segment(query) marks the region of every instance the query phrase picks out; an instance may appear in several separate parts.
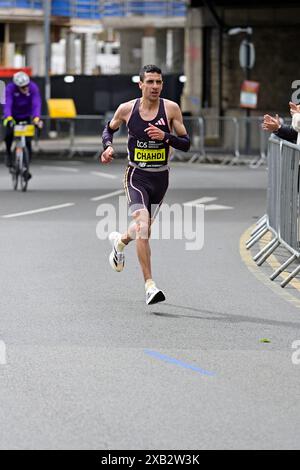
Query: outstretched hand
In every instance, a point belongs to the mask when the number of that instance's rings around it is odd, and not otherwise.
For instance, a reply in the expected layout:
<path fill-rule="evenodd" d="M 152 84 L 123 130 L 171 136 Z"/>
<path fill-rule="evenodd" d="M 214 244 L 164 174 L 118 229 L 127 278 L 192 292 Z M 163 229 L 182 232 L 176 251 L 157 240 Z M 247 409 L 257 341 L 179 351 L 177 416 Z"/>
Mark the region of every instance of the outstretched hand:
<path fill-rule="evenodd" d="M 290 101 L 289 103 L 290 109 L 290 113 L 292 117 L 295 113 L 299 113 L 300 111 L 300 105 L 296 105 L 296 104 Z"/>
<path fill-rule="evenodd" d="M 275 117 L 273 117 L 267 114 L 265 116 L 264 114 L 264 119 L 262 124 L 262 128 L 267 131 L 271 132 L 275 132 L 279 129 L 281 125 L 280 120 L 278 115 L 277 113 Z"/>

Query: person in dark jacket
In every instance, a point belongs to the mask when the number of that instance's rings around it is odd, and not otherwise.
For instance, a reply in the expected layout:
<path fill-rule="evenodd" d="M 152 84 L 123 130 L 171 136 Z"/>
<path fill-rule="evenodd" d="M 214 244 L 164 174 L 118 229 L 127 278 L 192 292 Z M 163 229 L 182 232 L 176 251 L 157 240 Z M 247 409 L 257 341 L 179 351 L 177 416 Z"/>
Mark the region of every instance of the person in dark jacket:
<path fill-rule="evenodd" d="M 11 149 L 14 136 L 14 125 L 22 122 L 33 123 L 39 127 L 43 126 L 40 119 L 41 111 L 41 98 L 39 88 L 29 77 L 25 72 L 21 71 L 14 74 L 12 82 L 7 85 L 5 94 L 4 117 L 3 123 L 6 130 L 5 135 L 6 151 L 7 149 L 6 166 L 13 172 L 13 161 Z M 26 137 L 26 144 L 29 154 L 29 158 L 31 158 L 31 139 Z M 28 171 L 28 180 L 31 176 Z"/>
<path fill-rule="evenodd" d="M 282 124 L 277 113 L 275 117 L 273 117 L 269 114 L 265 114 L 263 123 L 261 127 L 265 130 L 273 133 L 280 138 L 289 141 L 293 143 L 297 143 L 298 132 L 291 126 Z M 292 117 L 296 114 L 300 112 L 300 105 L 296 105 L 295 103 L 289 102 L 290 109 L 290 113 Z"/>

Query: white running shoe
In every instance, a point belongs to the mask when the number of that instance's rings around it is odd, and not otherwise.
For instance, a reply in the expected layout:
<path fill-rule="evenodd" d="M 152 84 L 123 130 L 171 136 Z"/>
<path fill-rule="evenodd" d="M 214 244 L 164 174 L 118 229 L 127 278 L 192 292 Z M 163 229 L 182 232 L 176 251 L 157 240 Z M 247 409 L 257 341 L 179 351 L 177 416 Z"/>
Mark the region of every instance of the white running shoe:
<path fill-rule="evenodd" d="M 155 286 L 151 286 L 153 287 L 149 287 L 146 291 L 146 304 L 148 305 L 153 304 L 164 301 L 165 300 L 165 296 L 163 292 Z"/>
<path fill-rule="evenodd" d="M 121 272 L 123 270 L 125 262 L 125 256 L 123 252 L 117 251 L 117 244 L 119 241 L 121 237 L 121 233 L 117 232 L 113 232 L 109 234 L 109 239 L 113 247 L 111 254 L 110 252 L 109 261 L 111 266 L 113 270 L 117 272 Z"/>

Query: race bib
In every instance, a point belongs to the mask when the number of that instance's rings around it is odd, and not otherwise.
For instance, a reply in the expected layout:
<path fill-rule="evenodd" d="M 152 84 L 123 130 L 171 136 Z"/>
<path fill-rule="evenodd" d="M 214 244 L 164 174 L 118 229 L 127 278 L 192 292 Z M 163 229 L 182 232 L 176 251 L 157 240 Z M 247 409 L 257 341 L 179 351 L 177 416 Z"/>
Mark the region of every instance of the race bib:
<path fill-rule="evenodd" d="M 165 148 L 161 149 L 145 149 L 135 148 L 134 153 L 134 161 L 138 163 L 141 162 L 164 162 L 166 159 L 166 152 Z"/>

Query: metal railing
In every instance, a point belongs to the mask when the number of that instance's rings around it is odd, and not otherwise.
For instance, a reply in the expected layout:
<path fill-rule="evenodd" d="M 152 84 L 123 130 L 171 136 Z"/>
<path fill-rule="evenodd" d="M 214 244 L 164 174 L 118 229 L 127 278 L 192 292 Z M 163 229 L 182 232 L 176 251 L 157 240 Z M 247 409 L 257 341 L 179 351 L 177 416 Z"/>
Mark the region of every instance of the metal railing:
<path fill-rule="evenodd" d="M 187 160 L 191 162 L 210 162 L 217 161 L 223 164 L 228 164 L 232 165 L 249 162 L 252 168 L 256 168 L 266 163 L 267 147 L 268 143 L 269 133 L 264 131 L 261 126 L 264 117 L 252 117 L 248 118 L 244 117 L 228 116 L 201 116 L 203 117 L 184 118 L 184 123 L 191 137 L 192 142 L 191 151 L 187 154 L 181 154 L 177 151 L 175 156 L 180 156 L 180 160 Z M 247 137 L 247 132 L 249 132 L 249 148 L 246 147 Z"/>
<path fill-rule="evenodd" d="M 43 8 L 43 0 L 0 0 L 0 8 L 12 8 L 29 9 L 38 9 L 42 10 Z"/>
<path fill-rule="evenodd" d="M 255 169 L 266 162 L 269 133 L 264 131 L 261 126 L 262 117 L 250 118 L 251 130 L 251 153 L 247 154 L 245 146 L 245 135 L 246 123 L 245 118 L 235 117 L 200 117 L 184 117 L 184 123 L 191 140 L 191 147 L 188 153 L 175 150 L 172 158 L 183 162 L 194 163 L 213 162 L 232 165 L 246 163 Z M 112 118 L 113 113 L 108 112 L 104 115 L 79 115 L 74 119 L 51 119 L 47 116 L 42 117 L 48 123 L 42 133 L 39 145 L 39 150 L 51 153 L 59 151 L 66 153 L 72 156 L 77 152 L 84 153 L 89 152 L 96 148 L 101 140 L 101 133 L 105 122 Z M 126 126 L 123 126 L 119 132 L 115 135 L 114 142 L 117 142 L 118 153 L 127 154 L 127 135 Z"/>
<path fill-rule="evenodd" d="M 76 18 L 87 19 L 97 19 L 101 18 L 102 14 L 102 9 L 100 0 L 52 0 L 51 13 L 54 16 L 64 16 Z"/>
<path fill-rule="evenodd" d="M 187 160 L 191 163 L 198 161 L 203 161 L 209 158 L 206 154 L 204 144 L 205 140 L 204 131 L 204 121 L 202 117 L 192 118 L 194 117 L 184 117 L 183 121 L 191 142 L 191 146 L 188 153 L 182 152 L 175 150 L 174 151 L 172 158 L 182 161 L 186 161 Z"/>
<path fill-rule="evenodd" d="M 253 258 L 259 266 L 263 264 L 272 253 L 280 246 L 284 246 L 291 255 L 269 278 L 273 280 L 293 263 L 297 261 L 297 267 L 281 282 L 281 286 L 285 287 L 300 271 L 299 256 L 300 258 L 300 243 L 299 224 L 300 216 L 299 193 L 299 182 L 300 146 L 288 142 L 271 136 L 269 140 L 268 159 L 268 182 L 267 205 L 267 213 L 259 222 L 245 246 L 249 249 L 268 232 L 272 232 L 273 238 Z"/>
<path fill-rule="evenodd" d="M 45 124 L 33 149 L 38 153 L 47 153 L 51 154 L 55 153 L 64 154 L 72 157 L 76 154 L 97 153 L 102 149 L 101 137 L 104 126 L 112 117 L 112 113 L 108 113 L 104 115 L 80 115 L 71 119 L 58 118 L 60 119 L 51 119 L 47 116 L 41 116 Z M 191 146 L 190 150 L 187 154 L 179 151 L 174 151 L 171 158 L 179 160 L 192 162 L 197 161 L 203 161 L 209 159 L 205 152 L 204 141 L 204 123 L 202 117 L 194 118 L 187 117 L 183 119 L 191 140 Z M 124 123 L 114 137 L 114 148 L 117 154 L 121 156 L 127 155 L 127 147 L 128 133 L 126 125 Z M 2 136 L 4 134 L 2 129 Z"/>
<path fill-rule="evenodd" d="M 182 17 L 186 15 L 187 5 L 186 0 L 145 0 L 141 1 L 123 0 L 115 0 L 111 1 L 103 0 L 52 0 L 51 7 L 53 16 L 62 16 L 85 19 L 99 19 L 103 17 L 116 17 L 139 16 L 147 16 Z M 0 0 L 0 8 L 5 8 L 36 9 L 43 10 L 43 0 Z"/>
<path fill-rule="evenodd" d="M 62 155 L 66 155 L 71 158 L 76 154 L 97 153 L 101 148 L 101 136 L 107 117 L 103 115 L 85 115 L 70 119 L 61 118 L 57 119 L 52 119 L 47 116 L 40 116 L 44 123 L 44 127 L 37 133 L 33 143 L 33 152 L 37 154 Z M 5 131 L 2 120 L 0 127 L 1 151 L 5 151 L 4 139 Z"/>
<path fill-rule="evenodd" d="M 70 16 L 76 18 L 83 18 L 98 19 L 104 17 L 117 17 L 140 16 L 144 16 L 148 15 L 153 16 L 173 16 L 185 16 L 187 4 L 185 0 L 159 0 L 155 1 L 151 0 L 138 1 L 124 0 L 116 0 L 112 1 L 102 0 L 52 0 L 52 15 L 57 16 Z"/>
<path fill-rule="evenodd" d="M 51 119 L 47 116 L 41 116 L 44 123 L 44 127 L 40 133 L 33 146 L 33 151 L 37 153 L 44 153 L 66 155 L 71 158 L 77 154 L 97 153 L 101 148 L 101 136 L 106 120 L 105 115 L 85 115 L 75 117 L 77 118 L 67 119 L 62 118 L 56 119 Z"/>
<path fill-rule="evenodd" d="M 184 0 L 150 0 L 136 1 L 126 0 L 124 1 L 120 0 L 114 1 L 100 0 L 103 16 L 130 16 L 132 15 L 143 16 L 147 15 L 152 16 L 186 16 L 187 2 Z"/>

